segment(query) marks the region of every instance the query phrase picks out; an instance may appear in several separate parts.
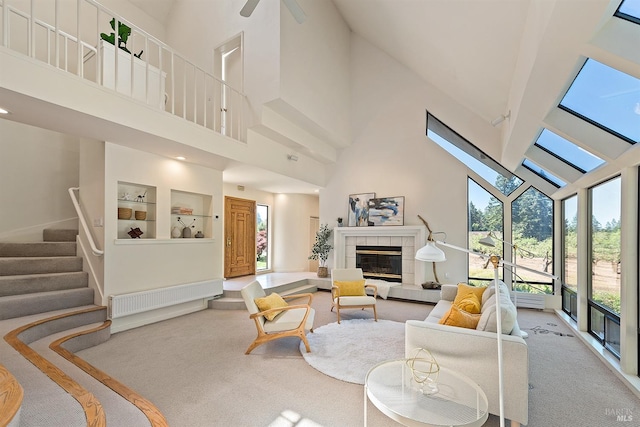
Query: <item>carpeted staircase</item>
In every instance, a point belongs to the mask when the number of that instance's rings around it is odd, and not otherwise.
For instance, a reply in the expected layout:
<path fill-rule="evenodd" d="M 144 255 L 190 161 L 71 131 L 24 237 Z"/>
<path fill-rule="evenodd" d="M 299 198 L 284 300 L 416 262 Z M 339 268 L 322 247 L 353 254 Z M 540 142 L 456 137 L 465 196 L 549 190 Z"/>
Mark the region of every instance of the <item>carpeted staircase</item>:
<path fill-rule="evenodd" d="M 166 427 L 166 422 L 162 414 L 148 401 L 117 381 L 76 356 L 75 352 L 107 341 L 110 337 L 110 327 L 106 307 L 94 306 L 94 291 L 88 285 L 88 274 L 82 271 L 83 259 L 75 255 L 77 230 L 44 230 L 43 242 L 27 243 L 0 243 L 0 336 L 5 337 L 0 343 L 0 426 L 25 427 L 45 425 L 106 427 L 107 413 L 110 426 L 119 427 L 139 426 Z"/>
<path fill-rule="evenodd" d="M 77 230 L 50 230 L 43 231 L 43 242 L 23 243 L 0 243 L 0 320 L 26 316 L 39 313 L 93 304 L 94 292 L 88 285 L 88 274 L 82 271 L 82 258 L 76 256 L 76 240 Z"/>

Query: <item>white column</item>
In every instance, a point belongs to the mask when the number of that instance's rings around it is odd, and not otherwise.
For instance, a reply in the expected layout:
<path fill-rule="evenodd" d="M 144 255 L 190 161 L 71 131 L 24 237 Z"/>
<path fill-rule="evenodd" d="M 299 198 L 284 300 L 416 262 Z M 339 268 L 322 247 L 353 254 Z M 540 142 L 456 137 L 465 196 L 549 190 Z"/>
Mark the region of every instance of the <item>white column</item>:
<path fill-rule="evenodd" d="M 620 365 L 623 372 L 634 375 L 638 375 L 638 335 L 637 331 L 638 307 L 638 214 L 637 210 L 638 204 L 638 167 L 622 169 L 621 180 L 621 232 L 621 287 L 620 291 L 621 309 L 621 322 L 620 326 L 621 344 L 621 354 Z"/>

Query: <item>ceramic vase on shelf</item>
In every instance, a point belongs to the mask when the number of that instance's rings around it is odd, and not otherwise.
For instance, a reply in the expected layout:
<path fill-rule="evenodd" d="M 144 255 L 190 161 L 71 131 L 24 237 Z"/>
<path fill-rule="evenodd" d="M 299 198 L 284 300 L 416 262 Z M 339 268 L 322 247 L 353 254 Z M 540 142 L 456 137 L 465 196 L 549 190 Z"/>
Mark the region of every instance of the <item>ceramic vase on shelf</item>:
<path fill-rule="evenodd" d="M 182 231 L 180 227 L 176 226 L 175 225 L 172 229 L 171 234 L 172 238 L 180 238 L 182 235 Z"/>
<path fill-rule="evenodd" d="M 194 237 L 197 238 L 204 238 L 204 235 L 202 231 L 198 231 L 195 235 Z"/>
<path fill-rule="evenodd" d="M 182 231 L 182 237 L 185 238 L 191 238 L 191 228 L 189 227 L 184 227 Z"/>

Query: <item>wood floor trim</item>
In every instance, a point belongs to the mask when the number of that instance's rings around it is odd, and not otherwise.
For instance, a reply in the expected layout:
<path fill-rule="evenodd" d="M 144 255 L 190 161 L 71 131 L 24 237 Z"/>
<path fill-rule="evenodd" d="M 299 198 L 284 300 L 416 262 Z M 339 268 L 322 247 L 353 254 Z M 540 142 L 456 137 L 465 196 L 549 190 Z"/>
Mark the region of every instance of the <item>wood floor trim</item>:
<path fill-rule="evenodd" d="M 66 341 L 80 336 L 97 332 L 110 326 L 112 321 L 107 320 L 104 324 L 88 330 L 75 333 L 61 338 L 50 344 L 51 349 L 106 386 L 138 408 L 148 419 L 152 427 L 168 427 L 168 423 L 163 415 L 155 405 L 128 387 L 99 369 L 90 364 L 83 359 L 61 346 Z"/>
<path fill-rule="evenodd" d="M 20 410 L 24 396 L 24 392 L 21 386 L 17 380 L 4 366 L 0 365 L 0 426 L 7 426 L 14 418 Z"/>
<path fill-rule="evenodd" d="M 95 396 L 72 379 L 48 360 L 32 349 L 18 337 L 21 333 L 31 328 L 41 324 L 46 323 L 47 319 L 43 319 L 18 328 L 8 333 L 4 337 L 5 341 L 46 375 L 74 398 L 81 406 L 85 414 L 86 422 L 88 427 L 106 427 L 106 418 L 103 407 Z M 49 319 L 59 318 L 65 315 L 60 315 Z"/>

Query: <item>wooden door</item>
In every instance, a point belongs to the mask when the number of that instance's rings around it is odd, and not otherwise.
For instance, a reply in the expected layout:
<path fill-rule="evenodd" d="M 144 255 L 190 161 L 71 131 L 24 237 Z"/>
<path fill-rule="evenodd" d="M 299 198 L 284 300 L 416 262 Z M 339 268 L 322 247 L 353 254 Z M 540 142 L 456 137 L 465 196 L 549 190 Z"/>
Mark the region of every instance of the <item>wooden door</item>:
<path fill-rule="evenodd" d="M 225 197 L 225 221 L 224 225 L 225 231 L 225 253 L 224 274 L 225 278 L 229 278 L 255 274 L 256 264 L 256 202 L 254 201 L 230 197 Z"/>

